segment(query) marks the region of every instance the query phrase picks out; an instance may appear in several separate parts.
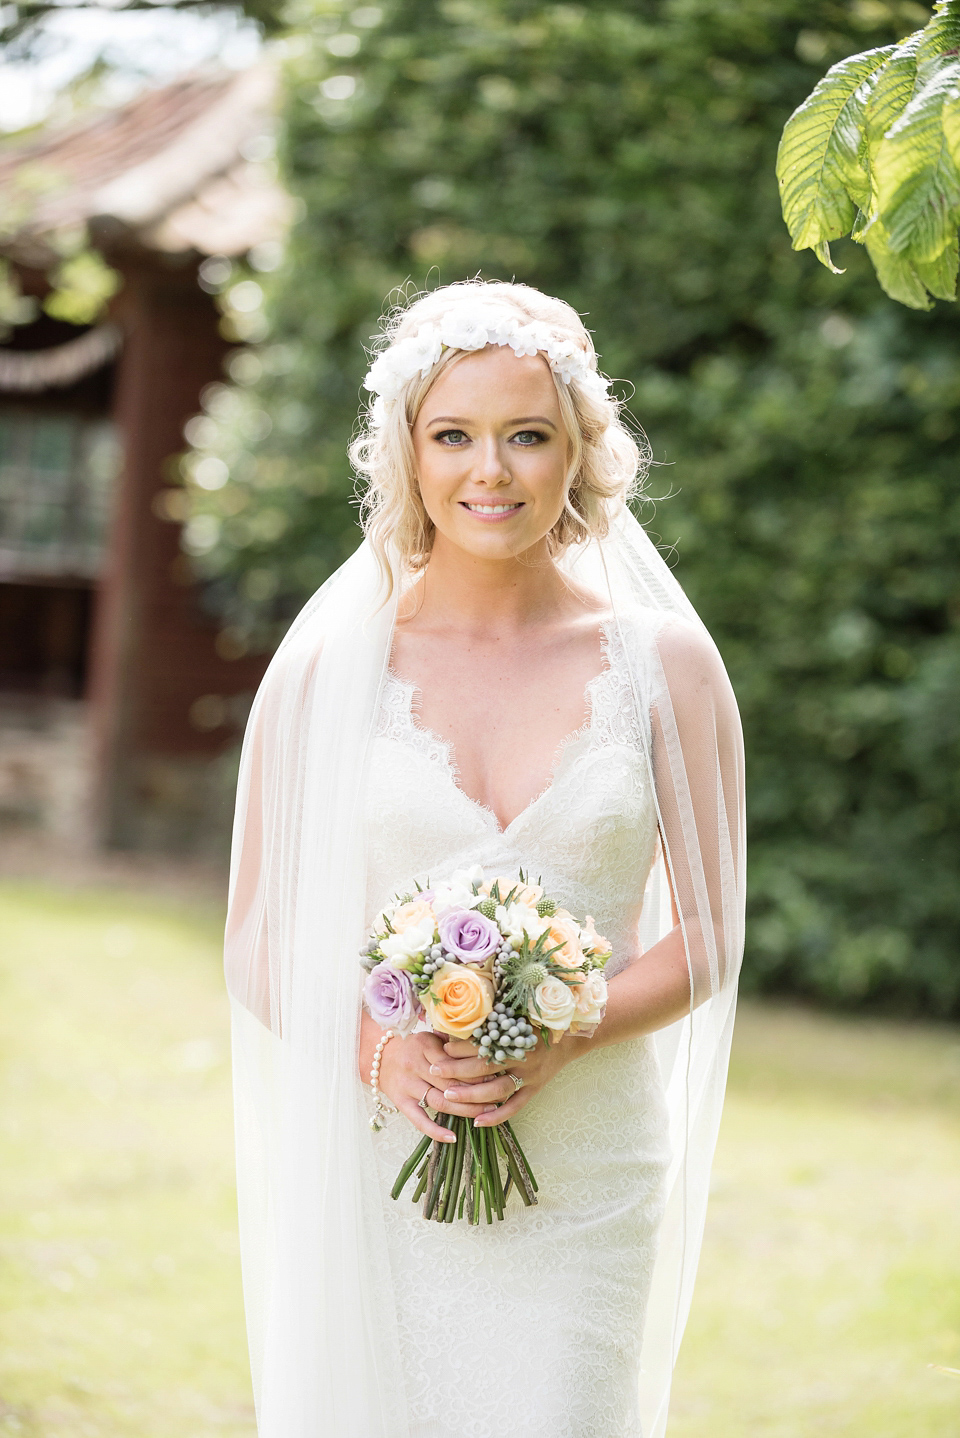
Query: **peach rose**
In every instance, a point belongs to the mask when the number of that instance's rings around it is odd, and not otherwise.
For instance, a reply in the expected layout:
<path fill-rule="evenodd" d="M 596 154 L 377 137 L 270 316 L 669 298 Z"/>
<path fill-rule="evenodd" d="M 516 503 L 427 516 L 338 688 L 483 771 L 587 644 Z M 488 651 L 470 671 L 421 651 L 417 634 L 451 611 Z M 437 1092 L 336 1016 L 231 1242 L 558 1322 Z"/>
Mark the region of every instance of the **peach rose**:
<path fill-rule="evenodd" d="M 574 970 L 579 968 L 583 961 L 583 956 L 580 944 L 580 930 L 572 916 L 565 910 L 560 909 L 548 919 L 546 950 L 555 949 L 552 958 L 556 963 L 566 969 Z"/>
<path fill-rule="evenodd" d="M 589 950 L 594 955 L 598 957 L 611 954 L 612 946 L 609 940 L 597 933 L 593 916 L 587 915 L 581 930 L 581 939 L 584 949 Z"/>
<path fill-rule="evenodd" d="M 571 1033 L 591 1034 L 604 1017 L 608 994 L 606 981 L 601 972 L 595 970 L 585 976 L 583 982 L 576 986 L 573 992 L 576 1000 L 576 1007 L 573 1021 L 571 1025 Z"/>
<path fill-rule="evenodd" d="M 395 933 L 402 933 L 407 929 L 422 922 L 426 919 L 434 919 L 433 911 L 429 903 L 421 899 L 414 899 L 398 907 L 390 918 Z"/>
<path fill-rule="evenodd" d="M 543 887 L 525 884 L 518 878 L 501 877 L 485 882 L 481 887 L 481 894 L 489 896 L 496 883 L 502 903 L 512 890 L 516 890 L 510 903 L 520 903 L 535 907 L 543 896 Z"/>
<path fill-rule="evenodd" d="M 473 1031 L 484 1023 L 493 1008 L 494 988 L 491 979 L 474 968 L 448 962 L 434 973 L 430 989 L 421 996 L 431 1028 L 456 1038 L 468 1039 Z"/>

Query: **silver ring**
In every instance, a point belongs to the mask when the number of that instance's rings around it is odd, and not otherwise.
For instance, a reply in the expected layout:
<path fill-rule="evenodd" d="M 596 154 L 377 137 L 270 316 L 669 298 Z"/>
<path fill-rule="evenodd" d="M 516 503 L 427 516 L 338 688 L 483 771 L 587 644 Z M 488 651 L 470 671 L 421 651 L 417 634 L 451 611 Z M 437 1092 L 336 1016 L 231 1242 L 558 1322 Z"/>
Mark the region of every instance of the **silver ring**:
<path fill-rule="evenodd" d="M 510 1078 L 513 1082 L 515 1087 L 514 1089 L 514 1093 L 518 1092 L 524 1085 L 524 1079 L 509 1071 L 506 1076 Z"/>
<path fill-rule="evenodd" d="M 432 1085 L 428 1085 L 418 1105 L 420 1109 L 426 1112 L 427 1106 L 426 1101 L 427 1095 L 430 1091 Z"/>

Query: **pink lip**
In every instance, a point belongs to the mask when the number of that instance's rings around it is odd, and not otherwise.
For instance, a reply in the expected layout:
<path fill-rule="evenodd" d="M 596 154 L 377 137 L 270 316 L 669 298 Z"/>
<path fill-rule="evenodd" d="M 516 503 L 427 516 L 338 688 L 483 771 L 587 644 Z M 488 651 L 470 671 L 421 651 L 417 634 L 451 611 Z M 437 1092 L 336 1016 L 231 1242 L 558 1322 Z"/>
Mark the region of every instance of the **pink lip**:
<path fill-rule="evenodd" d="M 524 502 L 501 501 L 505 503 L 515 503 L 516 508 L 498 513 L 484 513 L 469 508 L 470 501 L 460 501 L 461 506 L 474 518 L 487 523 L 503 522 L 512 518 L 524 507 Z M 483 503 L 487 501 L 478 501 L 475 503 Z"/>

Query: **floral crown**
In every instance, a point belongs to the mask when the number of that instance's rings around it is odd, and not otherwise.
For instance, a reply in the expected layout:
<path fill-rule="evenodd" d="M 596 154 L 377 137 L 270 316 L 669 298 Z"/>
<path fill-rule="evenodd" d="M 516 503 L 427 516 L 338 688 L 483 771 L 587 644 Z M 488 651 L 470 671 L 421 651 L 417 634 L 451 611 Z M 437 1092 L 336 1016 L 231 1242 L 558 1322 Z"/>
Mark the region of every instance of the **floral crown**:
<path fill-rule="evenodd" d="M 594 399 L 601 400 L 608 396 L 608 383 L 590 363 L 587 353 L 570 340 L 558 338 L 546 323 L 538 321 L 524 323 L 514 314 L 490 307 L 459 306 L 435 322 L 426 322 L 412 335 L 393 343 L 379 354 L 372 364 L 363 382 L 364 387 L 377 396 L 371 408 L 371 420 L 374 425 L 382 424 L 405 384 L 417 374 L 426 376 L 445 350 L 478 351 L 489 345 L 509 346 L 518 358 L 543 352 L 553 372 L 569 385 L 573 380 Z"/>

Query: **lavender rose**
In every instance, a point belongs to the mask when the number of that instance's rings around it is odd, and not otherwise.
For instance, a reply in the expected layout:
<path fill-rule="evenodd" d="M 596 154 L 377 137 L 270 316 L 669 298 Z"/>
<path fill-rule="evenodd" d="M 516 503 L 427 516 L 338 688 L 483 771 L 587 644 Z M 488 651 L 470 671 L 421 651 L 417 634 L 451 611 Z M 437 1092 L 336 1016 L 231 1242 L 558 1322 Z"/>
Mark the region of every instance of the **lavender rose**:
<path fill-rule="evenodd" d="M 383 1029 L 391 1028 L 404 1036 L 412 1032 L 422 1012 L 409 977 L 405 972 L 396 969 L 386 962 L 381 962 L 371 971 L 364 984 L 363 997 L 369 1013 L 376 1023 Z"/>
<path fill-rule="evenodd" d="M 438 925 L 439 936 L 444 949 L 463 964 L 483 964 L 498 948 L 501 942 L 501 934 L 496 923 L 474 910 L 456 909 L 441 918 Z"/>

